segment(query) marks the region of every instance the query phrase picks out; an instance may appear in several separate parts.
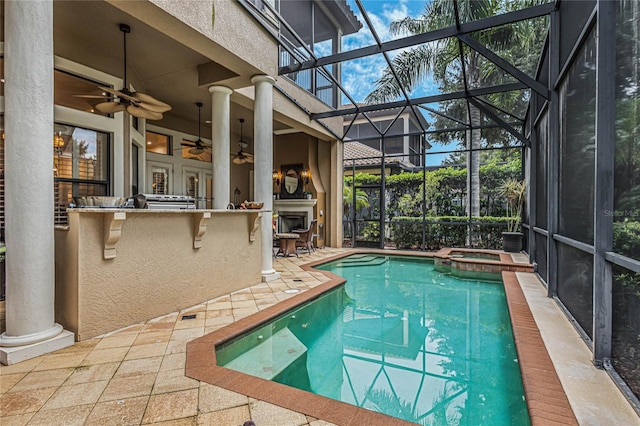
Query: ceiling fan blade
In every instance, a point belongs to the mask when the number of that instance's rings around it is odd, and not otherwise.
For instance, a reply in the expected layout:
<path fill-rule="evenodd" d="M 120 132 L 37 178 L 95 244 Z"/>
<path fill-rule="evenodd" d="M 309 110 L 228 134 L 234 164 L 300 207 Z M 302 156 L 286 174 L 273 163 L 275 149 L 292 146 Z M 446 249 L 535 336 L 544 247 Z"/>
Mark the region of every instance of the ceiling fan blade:
<path fill-rule="evenodd" d="M 187 143 L 187 141 L 183 141 L 182 143 L 181 141 L 181 146 L 187 147 L 191 147 L 192 148 L 198 146 L 195 143 L 188 141 L 190 143 Z"/>
<path fill-rule="evenodd" d="M 138 99 L 123 92 L 107 87 L 99 86 L 98 85 L 99 89 L 116 96 L 122 99 L 125 99 L 132 102 L 138 102 Z"/>
<path fill-rule="evenodd" d="M 241 165 L 246 163 L 247 162 L 245 158 L 243 157 L 237 156 L 231 161 L 235 164 Z"/>
<path fill-rule="evenodd" d="M 162 112 L 160 113 L 166 112 L 172 109 L 170 105 L 158 100 L 151 96 L 140 92 L 133 93 L 134 98 L 142 104 L 142 103 L 146 104 L 150 104 L 150 106 L 146 106 L 144 107 L 156 112 Z"/>
<path fill-rule="evenodd" d="M 160 106 L 156 105 L 145 102 L 136 102 L 136 105 L 148 110 L 151 111 L 159 113 L 163 113 L 168 111 L 171 110 L 171 107 L 166 108 L 168 107 Z"/>
<path fill-rule="evenodd" d="M 127 108 L 123 105 L 117 102 L 111 101 L 107 101 L 109 102 L 102 102 L 95 105 L 95 109 L 103 113 L 108 114 L 123 111 Z"/>
<path fill-rule="evenodd" d="M 93 99 L 107 99 L 112 97 L 108 95 L 97 95 L 83 94 L 81 95 L 72 95 L 75 97 Z"/>
<path fill-rule="evenodd" d="M 135 117 L 147 119 L 152 120 L 160 120 L 164 117 L 161 113 L 150 111 L 139 107 L 135 105 L 130 105 L 126 107 L 128 113 Z"/>

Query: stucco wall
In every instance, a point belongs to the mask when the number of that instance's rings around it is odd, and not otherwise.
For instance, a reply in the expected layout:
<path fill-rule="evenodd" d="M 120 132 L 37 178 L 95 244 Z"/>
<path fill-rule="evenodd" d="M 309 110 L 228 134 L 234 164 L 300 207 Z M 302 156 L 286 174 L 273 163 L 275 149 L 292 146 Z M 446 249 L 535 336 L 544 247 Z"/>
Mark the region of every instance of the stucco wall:
<path fill-rule="evenodd" d="M 193 249 L 194 214 L 187 212 L 159 212 L 126 210 L 127 217 L 122 226 L 120 239 L 116 245 L 116 258 L 107 260 L 103 259 L 103 212 L 70 212 L 70 231 L 58 231 L 56 256 L 58 269 L 57 281 L 56 320 L 68 329 L 76 333 L 76 339 L 80 341 L 132 324 L 192 306 L 213 298 L 260 282 L 260 234 L 255 232 L 255 241 L 249 242 L 249 234 L 253 226 L 252 214 L 245 212 L 212 212 L 200 249 Z"/>
<path fill-rule="evenodd" d="M 276 75 L 278 55 L 277 43 L 236 1 L 226 0 L 152 0 L 146 6 L 140 2 L 109 0 L 112 4 L 168 34 L 174 35 L 176 39 L 202 53 L 231 70 L 246 77 L 259 73 Z M 167 20 L 153 12 L 149 5 L 153 5 L 191 28 L 216 44 L 207 44 L 186 32 L 170 28 Z"/>

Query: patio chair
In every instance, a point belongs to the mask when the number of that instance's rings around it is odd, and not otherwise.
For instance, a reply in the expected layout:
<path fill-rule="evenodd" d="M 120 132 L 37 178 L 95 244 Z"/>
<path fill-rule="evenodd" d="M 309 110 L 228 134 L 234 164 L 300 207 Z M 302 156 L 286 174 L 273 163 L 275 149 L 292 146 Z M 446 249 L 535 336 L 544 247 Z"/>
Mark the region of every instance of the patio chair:
<path fill-rule="evenodd" d="M 307 250 L 308 254 L 315 250 L 312 239 L 316 231 L 317 220 L 313 219 L 310 223 L 308 229 L 305 230 L 301 229 L 297 229 L 290 232 L 294 233 L 299 234 L 300 238 L 295 241 L 296 249 L 302 248 Z"/>

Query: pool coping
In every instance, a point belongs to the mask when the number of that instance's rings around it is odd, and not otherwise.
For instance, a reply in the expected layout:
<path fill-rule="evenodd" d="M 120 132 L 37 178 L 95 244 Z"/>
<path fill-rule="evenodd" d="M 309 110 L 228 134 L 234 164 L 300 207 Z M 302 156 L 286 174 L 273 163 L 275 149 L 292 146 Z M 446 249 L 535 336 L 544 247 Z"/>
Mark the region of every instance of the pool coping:
<path fill-rule="evenodd" d="M 218 366 L 216 362 L 215 347 L 275 318 L 300 305 L 319 297 L 328 291 L 343 284 L 345 279 L 327 271 L 315 270 L 314 266 L 355 254 L 381 254 L 433 258 L 437 253 L 373 250 L 353 250 L 302 265 L 301 270 L 324 274 L 329 281 L 276 304 L 188 343 L 185 370 L 185 376 L 283 407 L 322 420 L 340 425 L 408 425 L 414 423 L 281 384 Z M 527 404 L 532 425 L 565 424 L 574 425 L 578 423 L 561 384 L 520 286 L 515 271 L 502 271 L 503 279 Z"/>

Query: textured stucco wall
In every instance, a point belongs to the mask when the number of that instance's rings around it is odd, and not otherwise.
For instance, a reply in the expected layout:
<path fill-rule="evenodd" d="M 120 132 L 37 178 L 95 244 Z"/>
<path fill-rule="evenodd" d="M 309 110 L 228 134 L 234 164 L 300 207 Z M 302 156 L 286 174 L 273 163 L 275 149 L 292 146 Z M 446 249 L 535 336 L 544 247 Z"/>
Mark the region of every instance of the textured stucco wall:
<path fill-rule="evenodd" d="M 228 0 L 214 0 L 215 20 L 213 34 L 213 40 L 268 75 L 276 76 L 278 64 L 278 44 L 237 2 Z"/>
<path fill-rule="evenodd" d="M 215 42 L 219 47 L 227 51 L 227 55 L 222 55 L 220 50 L 215 51 L 216 55 L 212 59 L 237 73 L 242 74 L 243 69 L 248 74 L 264 73 L 270 75 L 277 75 L 278 50 L 276 41 L 235 1 L 227 0 L 151 0 L 150 2 L 164 11 Z M 118 3 L 123 8 L 129 7 Z"/>
<path fill-rule="evenodd" d="M 70 234 L 77 226 L 77 239 L 67 237 L 64 250 L 56 252 L 59 258 L 73 252 L 77 243 L 77 281 L 70 277 L 64 282 L 58 282 L 59 294 L 65 301 L 64 310 L 56 316 L 65 327 L 76 333 L 77 340 L 84 340 L 135 323 L 192 306 L 213 298 L 260 282 L 260 238 L 258 231 L 254 242 L 249 242 L 249 232 L 253 225 L 248 212 L 213 213 L 202 241 L 203 248 L 193 249 L 193 213 L 164 213 L 127 211 L 127 217 L 122 226 L 121 238 L 116 246 L 117 254 L 115 259 L 103 260 L 103 213 L 70 212 Z M 77 314 L 71 311 L 76 297 Z"/>

